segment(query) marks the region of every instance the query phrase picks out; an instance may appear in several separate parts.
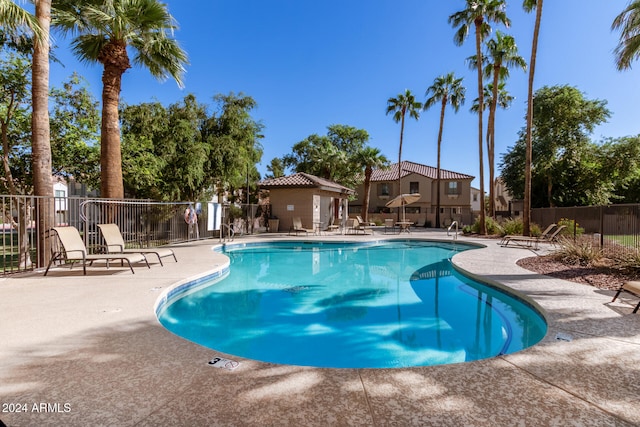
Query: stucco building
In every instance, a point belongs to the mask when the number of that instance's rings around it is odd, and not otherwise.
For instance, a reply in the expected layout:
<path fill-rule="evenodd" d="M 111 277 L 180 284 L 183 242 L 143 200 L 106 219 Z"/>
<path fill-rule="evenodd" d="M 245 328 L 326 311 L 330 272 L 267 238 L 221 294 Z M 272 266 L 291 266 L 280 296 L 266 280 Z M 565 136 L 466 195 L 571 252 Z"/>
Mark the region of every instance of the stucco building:
<path fill-rule="evenodd" d="M 407 220 L 413 221 L 419 225 L 431 225 L 435 224 L 437 200 L 437 168 L 404 160 L 401 164 L 395 163 L 386 169 L 374 169 L 371 179 L 369 210 L 369 220 L 381 222 L 385 218 L 396 218 L 398 209 L 388 209 L 385 204 L 399 194 L 408 194 L 417 193 L 422 196 L 418 201 L 405 207 L 405 213 Z M 443 226 L 448 226 L 452 221 L 456 221 L 460 224 L 470 224 L 473 220 L 471 205 L 471 183 L 474 177 L 466 174 L 441 169 L 440 180 L 440 221 Z M 361 214 L 364 197 L 364 184 L 356 187 L 357 199 L 349 204 L 349 210 L 350 214 Z M 398 188 L 398 170 L 399 166 L 401 174 L 401 189 Z"/>

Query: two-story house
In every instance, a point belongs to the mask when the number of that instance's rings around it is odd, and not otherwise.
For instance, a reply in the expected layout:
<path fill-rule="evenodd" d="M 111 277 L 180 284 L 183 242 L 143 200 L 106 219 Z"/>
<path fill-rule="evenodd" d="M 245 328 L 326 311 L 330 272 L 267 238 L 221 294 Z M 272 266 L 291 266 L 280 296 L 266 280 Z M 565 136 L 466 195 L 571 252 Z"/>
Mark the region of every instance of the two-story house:
<path fill-rule="evenodd" d="M 395 163 L 386 169 L 374 169 L 371 179 L 369 210 L 369 219 L 373 221 L 381 221 L 385 218 L 396 218 L 398 214 L 398 208 L 390 209 L 384 205 L 399 194 L 410 194 L 417 193 L 422 196 L 418 201 L 405 207 L 405 213 L 407 220 L 413 221 L 420 225 L 431 225 L 435 223 L 437 200 L 437 168 L 408 161 L 403 161 L 399 164 Z M 471 183 L 473 176 L 447 170 L 441 168 L 440 191 L 440 220 L 442 225 L 447 226 L 454 220 L 461 224 L 469 224 L 473 222 L 473 218 L 471 206 Z M 362 205 L 364 198 L 364 185 L 360 184 L 356 189 L 357 199 L 349 203 L 349 212 L 354 215 L 362 213 Z M 398 170 L 400 166 L 401 188 L 398 188 Z"/>

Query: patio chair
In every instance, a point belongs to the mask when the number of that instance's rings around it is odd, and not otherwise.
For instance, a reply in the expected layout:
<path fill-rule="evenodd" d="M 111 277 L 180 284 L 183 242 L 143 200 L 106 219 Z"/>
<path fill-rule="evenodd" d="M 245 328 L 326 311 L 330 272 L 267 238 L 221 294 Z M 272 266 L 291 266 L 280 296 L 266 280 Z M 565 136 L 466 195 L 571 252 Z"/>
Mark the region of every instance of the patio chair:
<path fill-rule="evenodd" d="M 125 241 L 117 224 L 110 223 L 112 224 L 97 224 L 104 239 L 105 243 L 106 252 L 110 254 L 115 253 L 137 253 L 145 255 L 148 254 L 152 254 L 156 255 L 161 266 L 163 266 L 162 258 L 167 257 L 173 257 L 177 263 L 177 259 L 172 249 L 168 248 L 125 248 Z"/>
<path fill-rule="evenodd" d="M 630 281 L 624 283 L 618 290 L 611 302 L 614 302 L 618 297 L 623 290 L 637 297 L 640 297 L 640 281 Z M 632 313 L 637 313 L 640 308 L 640 301 L 638 303 Z"/>
<path fill-rule="evenodd" d="M 391 218 L 389 219 L 385 219 L 384 222 L 384 233 L 387 234 L 387 231 L 390 229 L 394 234 L 396 231 L 395 220 Z"/>
<path fill-rule="evenodd" d="M 132 264 L 141 262 L 145 262 L 148 268 L 150 267 L 146 257 L 142 254 L 89 254 L 80 234 L 78 230 L 72 226 L 67 226 L 63 227 L 53 227 L 51 230 L 56 234 L 59 243 L 58 248 L 53 254 L 51 258 L 44 274 L 46 276 L 53 262 L 58 261 L 67 261 L 71 262 L 71 269 L 75 262 L 82 262 L 83 270 L 83 274 L 86 275 L 86 264 L 92 265 L 94 261 L 105 261 L 107 269 L 109 268 L 109 261 L 114 260 L 120 260 L 122 265 L 126 261 L 132 273 L 135 274 Z"/>
<path fill-rule="evenodd" d="M 338 224 L 335 224 L 335 217 L 332 216 L 329 224 L 327 227 L 327 231 L 337 231 L 342 227 Z"/>
<path fill-rule="evenodd" d="M 542 236 L 537 237 L 521 236 L 513 236 L 509 239 L 504 242 L 501 246 L 506 247 L 509 243 L 513 243 L 519 246 L 530 247 L 534 245 L 536 250 L 538 247 L 538 243 L 555 243 L 560 232 L 567 226 L 561 225 L 552 233 L 544 237 Z"/>
<path fill-rule="evenodd" d="M 290 229 L 289 234 L 290 236 L 292 232 L 295 232 L 296 236 L 297 236 L 299 232 L 304 232 L 308 235 L 309 232 L 313 233 L 316 231 L 312 229 L 307 229 L 302 227 L 302 223 L 300 217 L 293 217 L 292 220 L 292 226 Z"/>

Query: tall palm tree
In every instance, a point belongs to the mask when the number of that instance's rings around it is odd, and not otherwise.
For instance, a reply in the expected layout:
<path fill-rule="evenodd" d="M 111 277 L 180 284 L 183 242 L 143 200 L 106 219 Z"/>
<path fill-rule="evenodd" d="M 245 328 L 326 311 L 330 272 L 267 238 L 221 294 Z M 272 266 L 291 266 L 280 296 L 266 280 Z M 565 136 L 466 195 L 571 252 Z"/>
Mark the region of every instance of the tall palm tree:
<path fill-rule="evenodd" d="M 629 4 L 614 20 L 611 27 L 612 30 L 621 30 L 619 45 L 614 50 L 616 66 L 619 71 L 631 68 L 631 63 L 640 57 L 640 0 L 632 0 Z"/>
<path fill-rule="evenodd" d="M 495 37 L 487 41 L 486 46 L 487 56 L 486 54 L 487 63 L 484 71 L 486 77 L 492 77 L 492 82 L 491 87 L 493 91 L 489 105 L 489 113 L 487 129 L 487 153 L 489 169 L 489 180 L 490 184 L 489 195 L 489 214 L 495 218 L 495 196 L 494 191 L 495 169 L 495 120 L 496 110 L 499 100 L 498 90 L 500 89 L 500 80 L 504 81 L 509 75 L 509 68 L 516 67 L 526 70 L 526 61 L 519 55 L 515 40 L 511 35 L 506 35 L 499 31 L 496 31 Z"/>
<path fill-rule="evenodd" d="M 355 161 L 359 167 L 364 168 L 364 195 L 362 209 L 363 221 L 368 222 L 368 214 L 370 198 L 371 177 L 374 168 L 380 168 L 388 165 L 389 161 L 381 152 L 378 148 L 370 147 L 368 145 L 355 154 Z"/>
<path fill-rule="evenodd" d="M 436 213 L 435 224 L 436 228 L 440 228 L 440 210 L 441 190 L 440 186 L 441 176 L 441 147 L 446 104 L 451 105 L 456 113 L 465 100 L 465 89 L 462 85 L 463 78 L 456 78 L 454 73 L 451 72 L 445 75 L 436 78 L 431 86 L 426 91 L 427 100 L 425 101 L 424 108 L 426 110 L 436 104 L 436 102 L 440 102 L 441 106 L 439 128 L 437 144 L 437 174 L 436 185 L 437 183 Z"/>
<path fill-rule="evenodd" d="M 172 33 L 177 27 L 174 18 L 169 13 L 165 4 L 158 0 L 60 0 L 55 3 L 57 11 L 55 24 L 64 30 L 77 36 L 72 43 L 72 49 L 80 61 L 103 64 L 103 74 L 101 144 L 101 197 L 116 198 L 124 197 L 122 173 L 121 147 L 118 110 L 122 74 L 131 66 L 128 51 L 130 47 L 134 53 L 133 63 L 147 68 L 154 77 L 161 79 L 172 77 L 182 88 L 182 77 L 187 60 L 187 56 L 175 39 L 171 38 Z"/>
<path fill-rule="evenodd" d="M 533 115 L 533 86 L 539 34 L 543 4 L 543 0 L 523 0 L 523 7 L 527 13 L 536 8 L 536 16 L 532 43 L 531 58 L 529 64 L 528 90 L 526 122 L 525 157 L 525 180 L 523 210 L 523 235 L 527 236 L 530 235 L 531 212 L 532 170 L 532 137 Z"/>
<path fill-rule="evenodd" d="M 402 193 L 401 186 L 401 162 L 405 117 L 407 113 L 413 118 L 417 120 L 419 119 L 420 111 L 422 108 L 422 103 L 415 100 L 415 96 L 407 88 L 404 93 L 399 94 L 397 97 L 388 98 L 387 102 L 386 115 L 393 113 L 393 118 L 396 123 L 401 122 L 398 162 L 398 195 Z"/>
<path fill-rule="evenodd" d="M 475 29 L 475 37 L 477 64 L 477 85 L 480 106 L 484 104 L 483 99 L 483 83 L 482 62 L 481 42 L 490 33 L 491 29 L 489 22 L 501 23 L 508 27 L 510 22 L 505 13 L 505 0 L 466 0 L 466 9 L 455 13 L 449 17 L 449 23 L 455 27 L 459 27 L 454 36 L 454 41 L 457 45 L 461 45 L 468 36 L 472 24 Z M 481 196 L 484 194 L 483 136 L 483 113 L 481 108 L 478 112 L 478 136 L 479 158 L 479 175 Z M 480 197 L 480 234 L 486 234 L 485 214 L 484 197 Z"/>

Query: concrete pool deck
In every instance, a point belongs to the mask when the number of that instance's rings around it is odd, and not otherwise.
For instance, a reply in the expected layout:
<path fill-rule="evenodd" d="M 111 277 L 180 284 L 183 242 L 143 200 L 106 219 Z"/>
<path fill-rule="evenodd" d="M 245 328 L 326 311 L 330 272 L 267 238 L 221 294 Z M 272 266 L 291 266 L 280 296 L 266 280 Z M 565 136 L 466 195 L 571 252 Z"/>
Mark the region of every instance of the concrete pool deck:
<path fill-rule="evenodd" d="M 165 261 L 165 266 L 137 267 L 135 275 L 123 268 L 90 268 L 86 277 L 79 268 L 55 268 L 44 278 L 41 272 L 0 279 L 0 420 L 8 426 L 91 425 L 130 426 L 493 426 L 532 425 L 627 426 L 640 425 L 640 314 L 630 314 L 637 300 L 628 295 L 611 304 L 613 292 L 535 274 L 514 264 L 519 258 L 533 256 L 528 249 L 498 247 L 497 240 L 458 238 L 484 244 L 488 247 L 456 254 L 453 263 L 470 273 L 506 285 L 531 298 L 544 310 L 550 329 L 541 343 L 521 352 L 480 361 L 459 364 L 401 369 L 325 369 L 269 364 L 225 355 L 179 338 L 163 328 L 156 319 L 153 307 L 160 294 L 175 283 L 225 264 L 227 258 L 210 250 L 217 240 L 196 241 L 174 247 L 179 262 Z M 233 372 L 208 366 L 207 362 L 217 355 L 242 362 Z M 401 237 L 453 240 L 445 232 L 423 231 Z M 378 233 L 373 236 L 322 236 L 317 239 L 338 240 L 394 238 Z M 267 238 L 284 239 L 289 237 L 274 234 L 236 238 L 236 242 Z"/>

